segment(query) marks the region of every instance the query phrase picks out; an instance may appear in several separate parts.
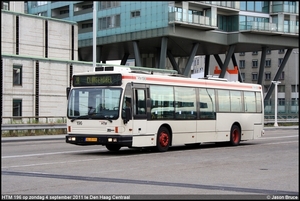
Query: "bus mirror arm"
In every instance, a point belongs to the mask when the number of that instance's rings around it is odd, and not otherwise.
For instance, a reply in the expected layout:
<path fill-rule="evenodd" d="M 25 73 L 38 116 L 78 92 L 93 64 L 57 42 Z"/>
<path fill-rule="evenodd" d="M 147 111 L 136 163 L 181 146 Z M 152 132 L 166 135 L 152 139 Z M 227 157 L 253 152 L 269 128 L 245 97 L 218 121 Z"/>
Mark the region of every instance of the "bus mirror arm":
<path fill-rule="evenodd" d="M 67 87 L 66 90 L 66 95 L 67 99 L 68 99 L 70 91 L 70 87 Z"/>
<path fill-rule="evenodd" d="M 128 123 L 131 118 L 131 108 L 127 107 L 125 109 L 125 114 L 124 125 L 125 123 L 126 125 L 127 121 Z"/>

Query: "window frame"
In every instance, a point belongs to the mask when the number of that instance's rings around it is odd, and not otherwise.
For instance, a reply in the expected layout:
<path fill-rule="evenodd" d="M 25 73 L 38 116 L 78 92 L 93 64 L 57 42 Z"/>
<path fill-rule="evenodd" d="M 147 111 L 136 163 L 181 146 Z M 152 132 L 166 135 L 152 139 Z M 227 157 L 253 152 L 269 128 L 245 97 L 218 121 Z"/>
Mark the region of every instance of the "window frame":
<path fill-rule="evenodd" d="M 13 86 L 22 86 L 22 65 L 14 64 L 13 67 Z"/>
<path fill-rule="evenodd" d="M 13 105 L 12 112 L 12 116 L 16 116 L 17 117 L 22 116 L 22 99 L 13 99 Z M 19 108 L 16 108 L 16 104 L 17 106 Z"/>

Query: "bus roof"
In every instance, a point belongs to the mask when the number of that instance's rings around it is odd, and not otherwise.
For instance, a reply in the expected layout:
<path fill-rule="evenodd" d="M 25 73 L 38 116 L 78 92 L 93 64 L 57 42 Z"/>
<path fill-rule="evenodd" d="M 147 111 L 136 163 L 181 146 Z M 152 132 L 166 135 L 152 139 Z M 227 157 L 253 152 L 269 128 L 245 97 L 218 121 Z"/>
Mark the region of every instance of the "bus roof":
<path fill-rule="evenodd" d="M 95 72 L 100 71 L 105 71 L 122 72 L 120 73 L 127 72 L 145 73 L 152 74 L 158 74 L 169 75 L 171 74 L 174 75 L 179 73 L 175 70 L 163 69 L 155 68 L 141 67 L 131 66 L 113 65 L 102 65 L 100 66 L 96 66 L 95 68 Z"/>
<path fill-rule="evenodd" d="M 257 84 L 249 83 L 242 83 L 238 81 L 229 81 L 226 79 L 209 76 L 205 78 L 194 78 L 186 77 L 177 73 L 178 72 L 174 70 L 160 69 L 140 67 L 125 66 L 105 65 L 96 66 L 94 72 L 77 73 L 76 75 L 93 74 L 110 74 L 117 73 L 122 74 L 122 79 L 129 82 L 133 82 L 147 84 L 163 84 L 167 85 L 190 86 L 204 86 L 209 88 L 230 89 L 244 90 L 255 91 L 261 91 L 262 89 L 261 85 Z"/>

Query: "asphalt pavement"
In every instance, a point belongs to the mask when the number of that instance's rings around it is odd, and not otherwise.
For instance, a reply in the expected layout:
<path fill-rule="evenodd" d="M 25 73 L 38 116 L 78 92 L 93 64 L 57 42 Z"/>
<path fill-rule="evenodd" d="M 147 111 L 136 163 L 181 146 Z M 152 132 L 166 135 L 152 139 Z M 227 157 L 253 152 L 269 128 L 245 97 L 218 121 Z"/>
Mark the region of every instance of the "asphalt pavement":
<path fill-rule="evenodd" d="M 66 134 L 61 134 L 59 135 L 49 135 L 31 136 L 11 137 L 1 137 L 1 142 L 9 142 L 26 141 L 37 141 L 54 140 L 65 140 L 65 138 Z M 272 126 L 274 127 L 265 127 L 264 129 L 265 131 L 270 130 L 285 130 L 290 129 L 295 130 L 299 130 L 299 126 L 280 126 L 276 127 Z"/>

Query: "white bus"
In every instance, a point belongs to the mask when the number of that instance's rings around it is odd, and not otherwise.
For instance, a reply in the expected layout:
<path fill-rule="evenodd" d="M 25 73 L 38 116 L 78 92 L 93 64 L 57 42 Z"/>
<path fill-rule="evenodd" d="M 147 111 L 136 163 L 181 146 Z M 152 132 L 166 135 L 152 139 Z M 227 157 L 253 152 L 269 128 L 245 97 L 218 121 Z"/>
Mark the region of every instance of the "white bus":
<path fill-rule="evenodd" d="M 72 86 L 67 88 L 67 128 L 66 143 L 77 145 L 102 145 L 111 151 L 118 151 L 121 147 L 138 148 L 152 147 L 161 152 L 167 151 L 172 146 L 199 144 L 209 142 L 226 142 L 234 146 L 239 145 L 241 141 L 257 139 L 264 134 L 264 126 L 263 95 L 261 85 L 255 84 L 225 81 L 224 79 L 215 80 L 211 79 L 196 79 L 177 76 L 176 71 L 159 69 L 118 66 L 101 66 L 95 68 L 95 72 L 89 72 L 72 75 Z M 131 102 L 131 108 L 125 102 Z"/>

